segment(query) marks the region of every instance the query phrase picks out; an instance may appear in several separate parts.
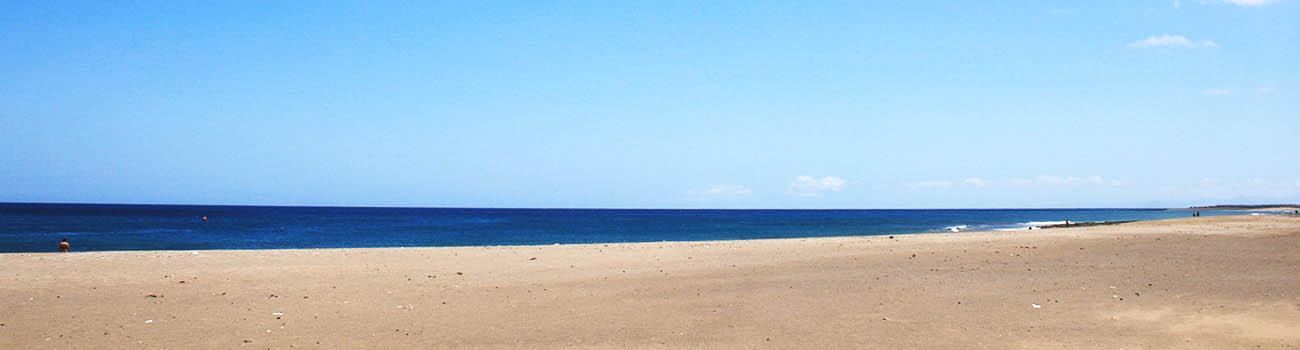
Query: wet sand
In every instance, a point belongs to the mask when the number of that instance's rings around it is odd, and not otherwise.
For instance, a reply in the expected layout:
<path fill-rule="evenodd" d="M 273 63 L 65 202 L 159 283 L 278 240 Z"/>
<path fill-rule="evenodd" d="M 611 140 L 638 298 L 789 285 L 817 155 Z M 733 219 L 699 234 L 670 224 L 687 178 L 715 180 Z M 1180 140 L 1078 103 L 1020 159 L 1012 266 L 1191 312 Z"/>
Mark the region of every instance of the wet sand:
<path fill-rule="evenodd" d="M 1300 217 L 1274 215 L 1191 218 L 1045 230 L 776 240 L 504 247 L 413 248 L 234 251 L 164 251 L 25 254 L 0 254 L 0 349 L 82 348 L 273 348 L 809 348 L 1187 348 L 1196 349 L 1300 347 Z"/>

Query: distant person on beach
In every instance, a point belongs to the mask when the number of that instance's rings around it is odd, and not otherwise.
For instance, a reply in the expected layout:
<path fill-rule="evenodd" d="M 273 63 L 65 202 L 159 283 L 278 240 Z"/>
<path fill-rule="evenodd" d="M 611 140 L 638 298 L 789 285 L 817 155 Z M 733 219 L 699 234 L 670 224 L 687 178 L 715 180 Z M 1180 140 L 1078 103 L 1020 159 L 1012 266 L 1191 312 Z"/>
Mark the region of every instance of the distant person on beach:
<path fill-rule="evenodd" d="M 66 238 L 59 243 L 59 252 L 69 252 L 70 250 L 70 245 Z"/>

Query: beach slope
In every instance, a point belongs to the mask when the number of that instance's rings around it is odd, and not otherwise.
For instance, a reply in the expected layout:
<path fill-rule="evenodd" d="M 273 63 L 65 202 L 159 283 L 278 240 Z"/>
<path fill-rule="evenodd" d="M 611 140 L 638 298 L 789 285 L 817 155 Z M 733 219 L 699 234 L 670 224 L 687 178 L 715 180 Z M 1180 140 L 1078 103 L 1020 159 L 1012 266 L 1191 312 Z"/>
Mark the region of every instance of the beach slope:
<path fill-rule="evenodd" d="M 1275 215 L 1190 218 L 1050 230 L 771 240 L 544 246 L 233 251 L 164 251 L 21 254 L 0 254 L 0 349 L 82 348 L 611 348 L 1006 348 L 1276 348 L 1300 344 L 1300 217 Z"/>

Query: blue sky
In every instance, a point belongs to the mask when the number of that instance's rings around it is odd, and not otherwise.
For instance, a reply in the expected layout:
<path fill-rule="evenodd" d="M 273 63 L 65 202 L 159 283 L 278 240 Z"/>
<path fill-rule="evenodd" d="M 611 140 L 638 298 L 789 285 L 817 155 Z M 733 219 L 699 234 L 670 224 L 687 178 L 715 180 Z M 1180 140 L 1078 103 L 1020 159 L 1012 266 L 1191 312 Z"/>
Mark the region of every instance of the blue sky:
<path fill-rule="evenodd" d="M 0 201 L 134 203 L 514 207 L 763 208 L 1129 207 L 1300 201 L 1300 0 L 1207 1 L 803 2 L 387 2 L 235 3 L 5 2 L 0 5 Z"/>

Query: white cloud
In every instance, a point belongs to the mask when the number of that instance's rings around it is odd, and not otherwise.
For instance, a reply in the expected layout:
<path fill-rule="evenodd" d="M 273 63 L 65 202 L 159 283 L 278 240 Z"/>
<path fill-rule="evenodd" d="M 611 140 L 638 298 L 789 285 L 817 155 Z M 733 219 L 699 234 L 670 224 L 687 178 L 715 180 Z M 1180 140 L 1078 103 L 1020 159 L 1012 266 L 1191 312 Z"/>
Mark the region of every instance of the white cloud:
<path fill-rule="evenodd" d="M 826 176 L 820 179 L 816 179 L 811 176 L 799 176 L 787 187 L 786 194 L 790 195 L 806 197 L 817 197 L 821 196 L 826 192 L 837 192 L 841 190 L 848 184 L 848 180 L 832 176 Z"/>
<path fill-rule="evenodd" d="M 1259 178 L 1251 178 L 1239 180 L 1224 181 L 1222 180 L 1210 178 L 1203 178 L 1196 182 L 1199 185 L 1205 187 L 1213 187 L 1217 186 L 1222 187 L 1244 187 L 1269 185 L 1269 182 Z"/>
<path fill-rule="evenodd" d="M 1260 93 L 1263 94 L 1265 94 L 1270 93 L 1274 91 L 1274 88 L 1270 87 L 1261 87 L 1256 90 Z"/>
<path fill-rule="evenodd" d="M 1204 93 L 1207 95 L 1227 95 L 1232 93 L 1232 89 L 1222 88 L 1210 88 L 1212 89 L 1207 89 Z"/>
<path fill-rule="evenodd" d="M 1065 184 L 1065 179 L 1061 177 L 1057 176 L 1051 176 L 1041 175 L 1034 178 L 1038 183 L 1049 184 Z"/>
<path fill-rule="evenodd" d="M 1216 43 L 1208 40 L 1197 42 L 1191 40 L 1181 35 L 1168 35 L 1166 34 L 1158 37 L 1154 36 L 1128 44 L 1127 47 L 1132 48 L 1176 47 L 1190 48 L 1209 47 L 1219 47 Z"/>
<path fill-rule="evenodd" d="M 1218 179 L 1212 178 L 1202 178 L 1193 185 L 1181 186 L 1171 186 L 1161 190 L 1172 196 L 1178 196 L 1200 201 L 1221 203 L 1228 202 L 1240 203 L 1249 202 L 1289 202 L 1300 196 L 1300 181 L 1292 185 L 1289 180 L 1275 182 L 1259 178 Z"/>
<path fill-rule="evenodd" d="M 721 185 L 715 185 L 703 191 L 687 191 L 687 194 L 720 198 L 736 198 L 751 195 L 753 190 L 737 185 L 731 185 L 723 184 Z"/>
<path fill-rule="evenodd" d="M 1222 0 L 1223 2 L 1235 5 L 1242 6 L 1261 6 L 1268 5 L 1280 2 L 1279 0 Z"/>
<path fill-rule="evenodd" d="M 1072 176 L 1066 177 L 1043 175 L 1035 177 L 1035 182 L 1042 184 L 1055 185 L 1070 185 L 1093 184 L 1102 184 L 1105 180 L 1100 176 L 1093 176 L 1081 178 Z"/>
<path fill-rule="evenodd" d="M 909 183 L 904 184 L 904 187 L 916 189 L 935 189 L 948 188 L 954 186 L 951 182 L 944 180 L 931 180 L 929 181 L 925 181 Z"/>
<path fill-rule="evenodd" d="M 1088 176 L 1084 177 L 1068 176 L 1041 175 L 1035 177 L 1031 180 L 1023 178 L 1014 178 L 1002 180 L 994 180 L 972 177 L 962 180 L 959 184 L 965 186 L 1019 186 L 1035 184 L 1044 185 L 1102 185 L 1107 184 L 1118 187 L 1128 185 L 1124 180 L 1106 179 L 1101 176 Z M 954 187 L 957 183 L 946 180 L 930 180 L 904 183 L 900 186 L 911 189 L 940 189 Z"/>

